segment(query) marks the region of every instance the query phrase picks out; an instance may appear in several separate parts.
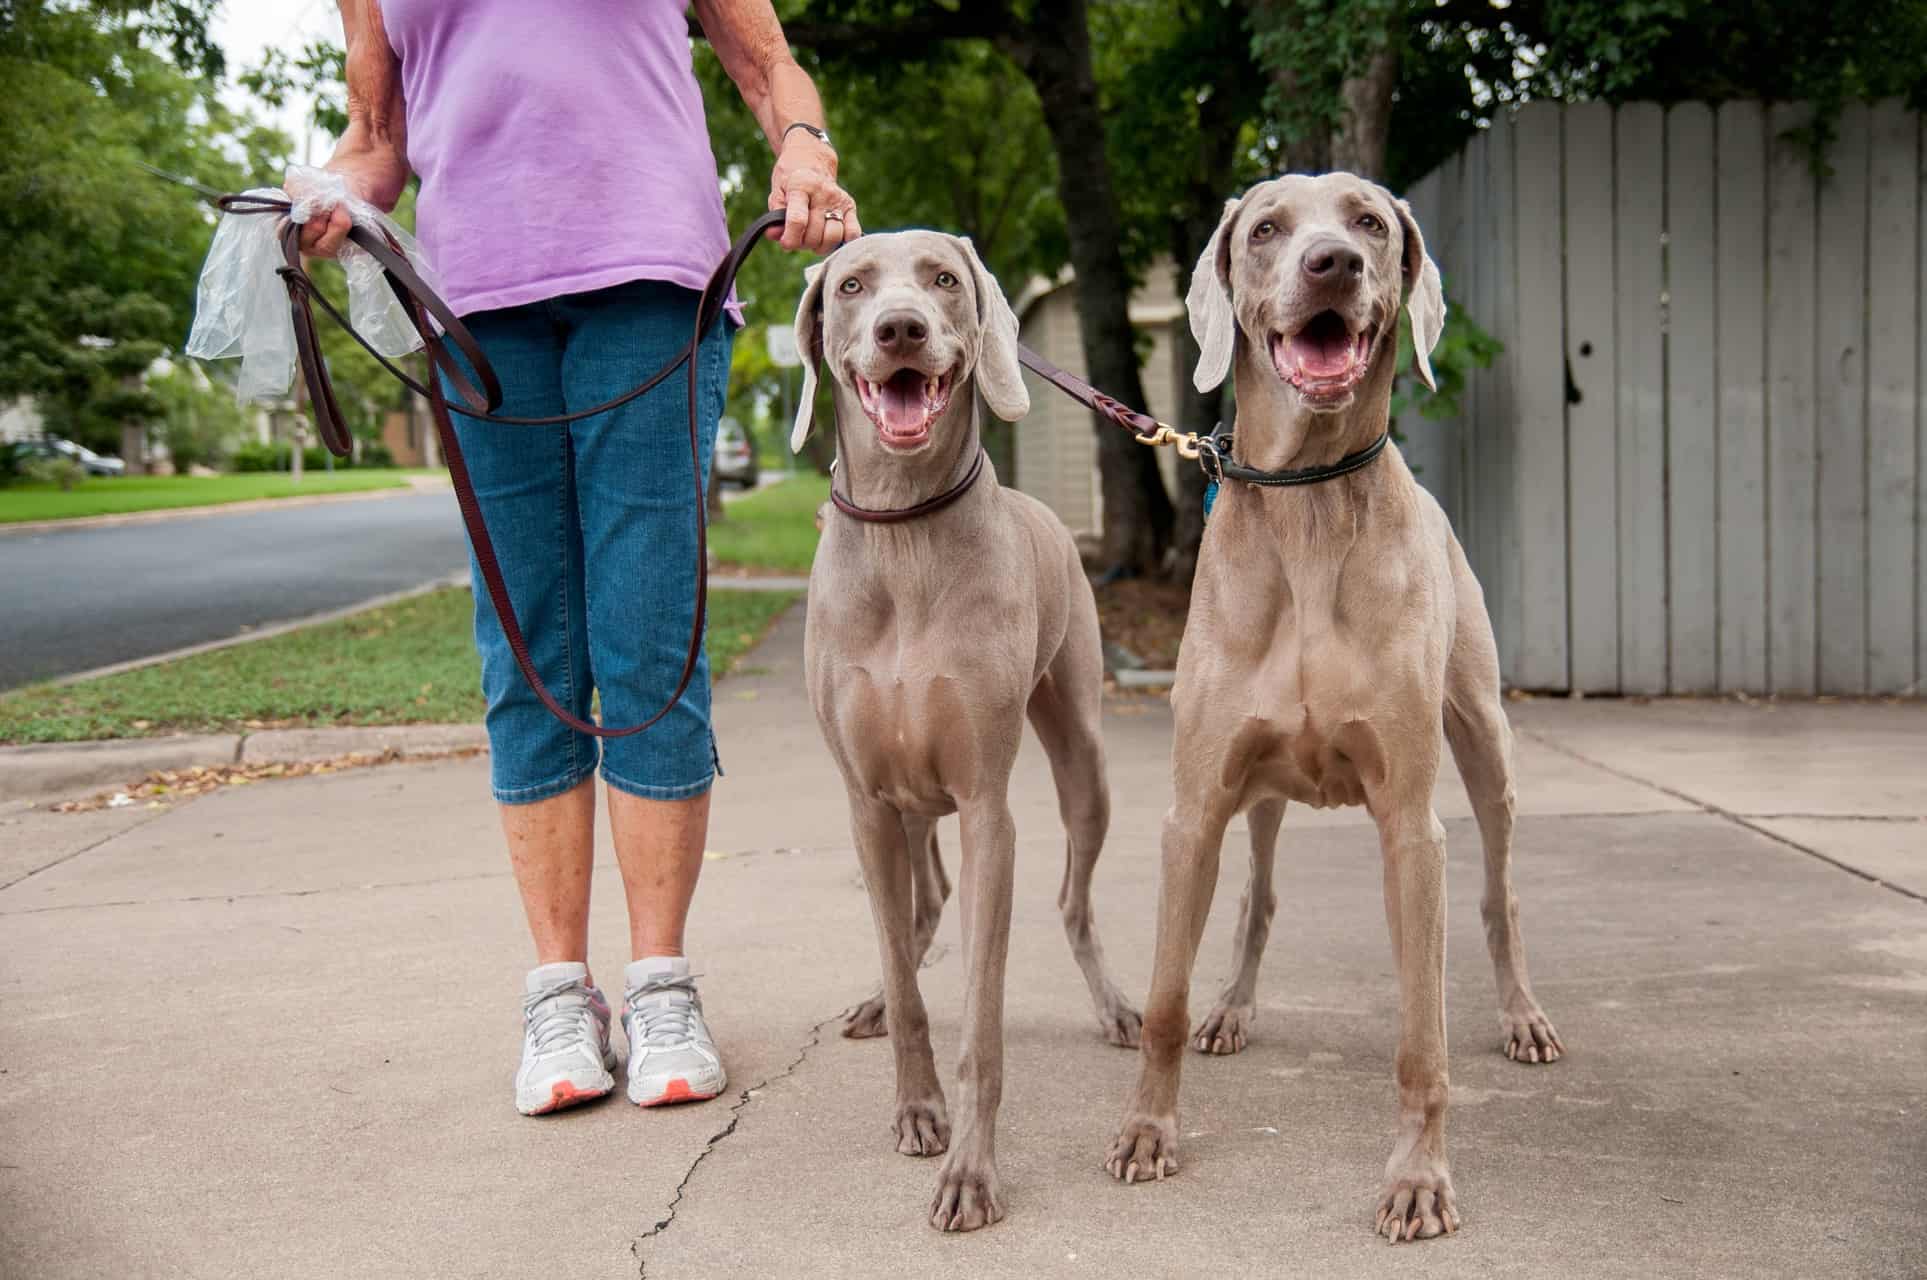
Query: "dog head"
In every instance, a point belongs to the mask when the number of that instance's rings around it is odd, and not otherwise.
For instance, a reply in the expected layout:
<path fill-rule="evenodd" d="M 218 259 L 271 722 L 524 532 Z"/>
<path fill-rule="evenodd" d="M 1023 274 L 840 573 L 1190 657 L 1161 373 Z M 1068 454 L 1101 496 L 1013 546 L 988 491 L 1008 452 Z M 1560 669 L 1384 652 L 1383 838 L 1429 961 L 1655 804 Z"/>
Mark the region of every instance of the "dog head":
<path fill-rule="evenodd" d="M 1318 414 L 1345 411 L 1378 358 L 1396 359 L 1397 310 L 1403 297 L 1411 318 L 1418 374 L 1435 390 L 1429 357 L 1439 338 L 1445 315 L 1439 272 L 1429 255 L 1408 205 L 1378 185 L 1345 172 L 1314 177 L 1293 175 L 1261 183 L 1227 204 L 1220 223 L 1196 265 L 1187 299 L 1190 322 L 1201 352 L 1194 380 L 1200 391 L 1218 387 L 1229 373 L 1239 337 L 1257 364 L 1266 364 L 1304 409 Z"/>
<path fill-rule="evenodd" d="M 800 451 L 811 429 L 819 362 L 828 369 L 841 409 L 856 408 L 873 427 L 875 441 L 887 455 L 921 454 L 948 431 L 970 430 L 972 389 L 999 418 L 1014 422 L 1028 413 L 1029 399 L 1018 368 L 1018 322 L 1004 294 L 967 239 L 929 230 L 866 234 L 808 269 L 795 321 L 795 335 L 806 373 L 791 443 Z"/>

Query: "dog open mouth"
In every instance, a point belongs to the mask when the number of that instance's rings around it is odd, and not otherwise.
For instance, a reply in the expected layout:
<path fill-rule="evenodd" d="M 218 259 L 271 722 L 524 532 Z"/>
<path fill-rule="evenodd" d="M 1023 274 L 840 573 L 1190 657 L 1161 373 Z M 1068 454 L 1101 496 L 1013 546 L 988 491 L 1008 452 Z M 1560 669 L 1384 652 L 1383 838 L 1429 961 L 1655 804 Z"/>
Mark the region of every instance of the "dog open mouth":
<path fill-rule="evenodd" d="M 863 409 L 876 426 L 883 442 L 893 448 L 912 449 L 928 441 L 931 426 L 947 407 L 950 399 L 953 374 L 931 376 L 918 369 L 906 367 L 899 370 L 883 382 L 872 382 L 858 375 L 853 378 Z"/>
<path fill-rule="evenodd" d="M 1332 404 L 1343 400 L 1363 379 L 1369 367 L 1377 334 L 1377 325 L 1369 324 L 1355 334 L 1338 312 L 1327 309 L 1314 316 L 1290 338 L 1278 333 L 1271 337 L 1270 352 L 1276 373 L 1314 404 Z"/>

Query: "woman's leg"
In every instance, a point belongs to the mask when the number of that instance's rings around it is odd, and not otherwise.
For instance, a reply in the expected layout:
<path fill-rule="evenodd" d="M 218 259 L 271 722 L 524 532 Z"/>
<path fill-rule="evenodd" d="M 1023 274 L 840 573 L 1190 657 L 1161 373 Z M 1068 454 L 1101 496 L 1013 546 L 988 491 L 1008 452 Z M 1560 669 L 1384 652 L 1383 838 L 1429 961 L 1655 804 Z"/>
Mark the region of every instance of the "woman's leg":
<path fill-rule="evenodd" d="M 592 774 L 599 758 L 595 741 L 559 723 L 538 700 L 520 672 L 474 561 L 475 640 L 481 657 L 494 792 L 539 964 L 585 960 L 594 823 Z M 453 419 L 508 592 L 538 671 L 555 696 L 578 715 L 587 716 L 593 691 L 582 594 L 582 560 L 572 442 L 566 428 L 516 427 L 480 422 L 456 414 Z M 563 331 L 547 304 L 538 303 L 468 316 L 468 324 L 501 379 L 506 415 L 535 416 L 562 412 Z"/>
<path fill-rule="evenodd" d="M 709 792 L 678 800 L 649 800 L 611 786 L 608 791 L 611 828 L 623 881 L 629 919 L 632 958 L 684 956 L 685 926 L 702 865 L 710 808 Z"/>
<path fill-rule="evenodd" d="M 595 741 L 560 724 L 537 699 L 520 671 L 478 570 L 474 574 L 476 644 L 481 656 L 494 792 L 538 963 L 524 980 L 524 1054 L 514 1082 L 518 1110 L 538 1114 L 604 1095 L 614 1088 L 609 1005 L 590 980 L 586 960 L 593 850 Z M 454 422 L 513 609 L 527 639 L 533 664 L 554 695 L 579 716 L 588 716 L 592 699 L 572 440 L 565 428 L 505 427 L 455 416 Z M 465 317 L 504 385 L 504 412 L 527 417 L 561 412 L 564 333 L 550 304 L 539 303 Z"/>
<path fill-rule="evenodd" d="M 673 691 L 686 656 L 697 568 L 694 520 L 701 497 L 690 472 L 685 375 L 679 373 L 647 397 L 573 426 L 591 662 L 606 724 L 632 724 L 655 713 Z M 611 825 L 630 909 L 633 958 L 682 953 L 684 921 L 700 869 L 707 827 L 707 794 L 716 774 L 707 657 L 703 655 L 679 704 L 641 735 L 605 741 L 602 768 L 610 789 Z M 637 282 L 570 298 L 562 306 L 572 326 L 563 364 L 565 396 L 574 409 L 606 399 L 670 358 L 689 339 L 697 295 L 663 282 Z M 705 478 L 727 384 L 729 340 L 722 324 L 705 342 L 698 366 L 700 466 Z"/>
<path fill-rule="evenodd" d="M 595 794 L 593 779 L 587 777 L 567 792 L 532 802 L 499 804 L 501 820 L 535 952 L 537 965 L 587 960 L 587 927 L 591 896 Z"/>
<path fill-rule="evenodd" d="M 634 724 L 654 714 L 673 692 L 686 657 L 697 566 L 695 525 L 728 379 L 729 337 L 723 324 L 704 342 L 698 368 L 700 481 L 692 477 L 685 375 L 673 376 L 658 392 L 573 427 L 591 660 L 605 724 Z M 632 956 L 625 1000 L 631 1047 L 629 1097 L 642 1104 L 715 1096 L 726 1084 L 723 1069 L 707 1030 L 684 949 L 684 927 L 702 864 L 711 786 L 718 771 L 710 719 L 709 671 L 702 656 L 681 699 L 658 723 L 638 735 L 605 741 L 602 768 L 609 789 L 611 825 L 630 916 Z M 564 365 L 565 394 L 573 409 L 609 398 L 667 360 L 689 339 L 697 295 L 670 284 L 639 282 L 567 299 L 562 309 L 572 324 Z"/>

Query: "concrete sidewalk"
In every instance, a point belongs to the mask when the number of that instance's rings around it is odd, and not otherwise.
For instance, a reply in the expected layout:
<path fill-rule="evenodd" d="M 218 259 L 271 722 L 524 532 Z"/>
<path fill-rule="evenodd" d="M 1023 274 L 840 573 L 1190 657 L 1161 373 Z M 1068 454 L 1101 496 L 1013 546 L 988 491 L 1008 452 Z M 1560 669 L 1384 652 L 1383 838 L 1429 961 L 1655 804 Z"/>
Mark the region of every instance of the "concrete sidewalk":
<path fill-rule="evenodd" d="M 1063 843 L 1040 754 L 1030 745 L 1014 799 L 1021 843 L 1008 998 L 1006 1091 L 998 1152 L 1011 1216 L 985 1233 L 943 1238 L 924 1223 L 937 1165 L 893 1153 L 889 1043 L 839 1039 L 834 1018 L 874 984 L 878 961 L 837 777 L 800 692 L 800 610 L 717 694 L 725 767 L 691 943 L 733 1082 L 729 1099 L 649 1114 L 615 1101 L 533 1122 L 510 1107 L 527 945 L 479 759 L 239 787 L 166 812 L 0 813 L 0 1275 L 541 1277 L 1169 1275 L 1918 1276 L 1927 1265 L 1927 809 L 1927 707 L 1516 703 L 1521 758 L 1518 881 L 1536 985 L 1570 1052 L 1551 1068 L 1504 1061 L 1478 916 L 1477 842 L 1455 777 L 1439 793 L 1451 847 L 1452 1161 L 1467 1224 L 1457 1238 L 1389 1251 L 1370 1236 L 1371 1204 L 1390 1143 L 1395 996 L 1374 834 L 1359 814 L 1291 810 L 1280 854 L 1280 898 L 1252 1046 L 1235 1058 L 1187 1057 L 1182 1174 L 1162 1184 L 1120 1187 L 1100 1169 L 1135 1063 L 1100 1041 L 1053 908 Z M 1115 699 L 1106 710 L 1116 814 L 1096 890 L 1099 923 L 1120 982 L 1136 997 L 1148 986 L 1158 821 L 1168 802 L 1169 709 L 1149 699 Z M 962 1001 L 955 903 L 923 979 L 948 1086 Z M 1234 831 L 1195 989 L 1200 1011 L 1223 979 L 1244 866 Z M 625 960 L 619 889 L 606 850 L 597 875 L 593 961 L 607 982 Z"/>

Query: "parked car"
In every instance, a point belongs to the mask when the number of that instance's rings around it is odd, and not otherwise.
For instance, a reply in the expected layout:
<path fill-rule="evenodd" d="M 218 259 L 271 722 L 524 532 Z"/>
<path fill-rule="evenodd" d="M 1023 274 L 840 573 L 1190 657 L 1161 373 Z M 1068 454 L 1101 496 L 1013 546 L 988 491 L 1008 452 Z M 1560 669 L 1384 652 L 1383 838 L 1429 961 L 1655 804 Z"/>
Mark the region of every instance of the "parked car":
<path fill-rule="evenodd" d="M 720 421 L 715 447 L 713 468 L 720 483 L 734 484 L 746 490 L 754 488 L 758 481 L 758 465 L 753 445 L 745 429 L 734 418 L 725 416 Z"/>
<path fill-rule="evenodd" d="M 122 459 L 102 456 L 74 442 L 52 436 L 45 436 L 18 442 L 15 446 L 15 454 L 18 459 L 39 458 L 66 458 L 76 462 L 88 475 L 103 476 L 119 476 L 125 473 L 125 465 Z"/>

